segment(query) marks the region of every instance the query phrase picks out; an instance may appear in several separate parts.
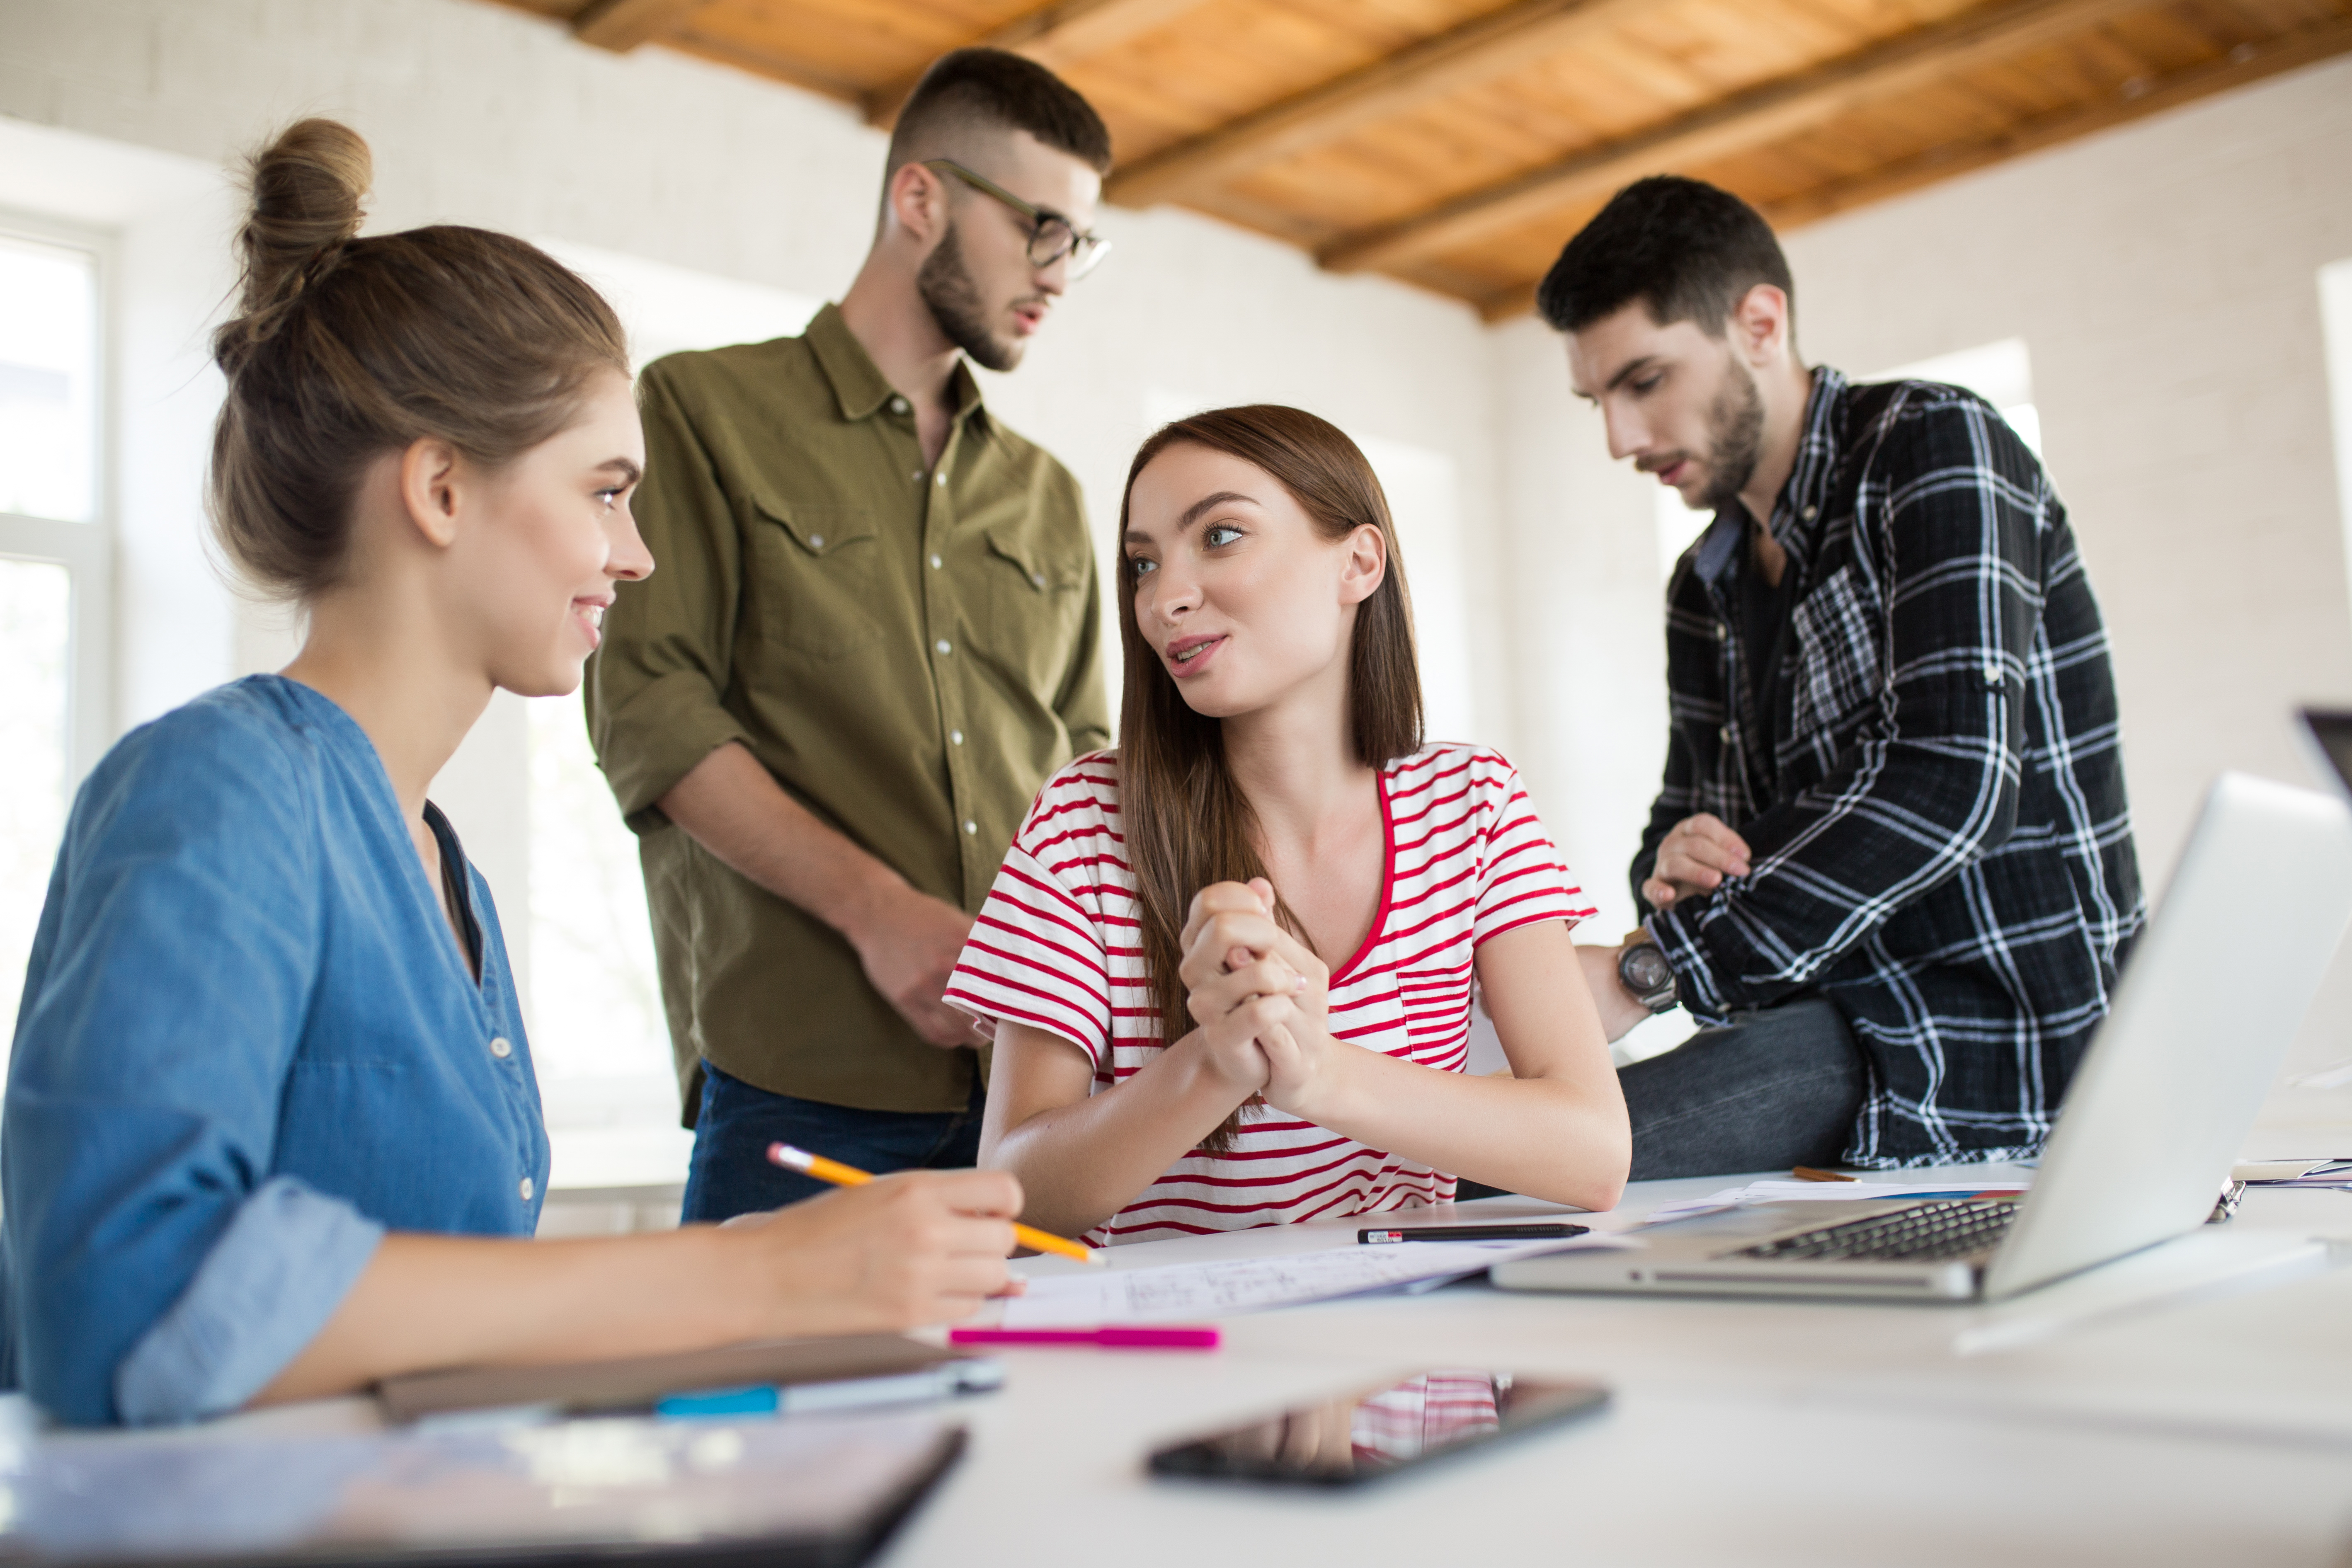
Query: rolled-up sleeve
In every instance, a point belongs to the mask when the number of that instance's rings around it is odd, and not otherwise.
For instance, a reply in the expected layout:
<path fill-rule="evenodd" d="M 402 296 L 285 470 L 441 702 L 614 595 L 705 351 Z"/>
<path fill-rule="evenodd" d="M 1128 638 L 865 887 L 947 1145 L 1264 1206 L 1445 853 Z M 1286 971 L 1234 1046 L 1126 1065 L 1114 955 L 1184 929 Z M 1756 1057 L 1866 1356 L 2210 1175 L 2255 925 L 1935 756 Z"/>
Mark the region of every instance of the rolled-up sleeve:
<path fill-rule="evenodd" d="M 587 668 L 585 703 L 590 738 L 611 788 L 633 826 L 714 749 L 751 737 L 720 700 L 730 683 L 740 580 L 740 551 L 733 514 L 710 458 L 657 362 L 642 377 L 639 400 L 647 448 L 646 478 L 634 498 L 633 512 L 656 569 L 643 581 L 621 584 L 605 620 L 603 645 Z"/>
<path fill-rule="evenodd" d="M 236 1410 L 250 1401 L 324 1328 L 374 1254 L 385 1230 L 342 1201 L 320 1194 L 291 1177 L 268 1179 L 238 1207 L 226 1230 L 206 1256 L 191 1286 L 124 1359 L 115 1377 L 116 1404 L 124 1423 L 136 1426 L 186 1422 Z"/>
<path fill-rule="evenodd" d="M 286 1231 L 282 1198 L 247 1219 L 271 1167 L 279 1104 L 317 972 L 321 918 L 313 834 L 295 764 L 271 735 L 214 712 L 183 709 L 118 748 L 84 789 L 69 825 L 34 946 L 9 1073 L 0 1162 L 19 1371 L 33 1399 L 60 1421 L 84 1426 L 118 1422 L 117 1372 L 179 1302 L 208 1346 L 169 1377 L 174 1388 L 256 1389 L 293 1355 L 348 1287 L 359 1238 L 346 1225 L 335 1229 L 335 1274 L 308 1283 L 309 1300 L 243 1319 L 206 1310 L 230 1286 L 190 1295 L 224 1238 L 278 1235 L 280 1245 L 327 1230 Z M 247 1296 L 264 1282 L 249 1272 L 236 1289 Z M 159 1391 L 173 1415 L 194 1411 Z M 236 1257 L 265 1243 L 240 1238 Z M 156 1365 L 174 1363 L 160 1340 Z M 234 1255 L 220 1278 L 239 1277 Z"/>

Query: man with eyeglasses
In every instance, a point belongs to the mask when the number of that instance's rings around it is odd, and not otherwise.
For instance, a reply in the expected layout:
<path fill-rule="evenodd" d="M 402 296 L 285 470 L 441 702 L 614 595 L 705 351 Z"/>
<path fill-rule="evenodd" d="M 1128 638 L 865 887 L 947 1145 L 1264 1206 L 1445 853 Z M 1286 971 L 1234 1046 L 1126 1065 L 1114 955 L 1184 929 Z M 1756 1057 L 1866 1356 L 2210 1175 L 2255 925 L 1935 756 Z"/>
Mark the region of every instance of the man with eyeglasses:
<path fill-rule="evenodd" d="M 793 1202 L 822 1188 L 764 1157 L 781 1141 L 875 1172 L 973 1164 L 983 1095 L 980 1043 L 940 995 L 1014 832 L 1042 780 L 1074 755 L 1108 743 L 1095 563 L 1076 482 L 1062 464 L 991 416 L 966 361 L 1011 372 L 1063 292 L 1108 248 L 1090 229 L 1110 155 L 1108 132 L 1086 100 L 1041 66 L 1003 51 L 967 48 L 935 61 L 901 110 L 890 143 L 876 238 L 855 282 L 797 338 L 667 357 L 644 372 L 641 398 L 649 459 L 634 510 L 661 571 L 613 605 L 587 688 L 589 724 L 602 766 L 638 840 L 686 1119 L 697 1131 L 683 1218 L 715 1221 Z"/>

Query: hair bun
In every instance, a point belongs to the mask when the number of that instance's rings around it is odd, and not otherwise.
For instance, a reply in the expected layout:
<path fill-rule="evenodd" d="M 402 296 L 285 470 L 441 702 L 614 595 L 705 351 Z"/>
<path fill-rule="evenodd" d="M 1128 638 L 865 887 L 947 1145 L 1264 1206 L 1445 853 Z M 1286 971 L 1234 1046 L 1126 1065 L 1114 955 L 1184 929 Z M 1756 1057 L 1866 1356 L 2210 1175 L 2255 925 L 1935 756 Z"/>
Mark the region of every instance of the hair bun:
<path fill-rule="evenodd" d="M 372 177 L 372 157 L 365 141 L 347 126 L 331 120 L 312 118 L 295 122 L 248 161 L 251 207 L 236 241 L 243 267 L 242 310 L 248 317 L 266 315 L 300 292 L 318 261 L 358 236 Z"/>

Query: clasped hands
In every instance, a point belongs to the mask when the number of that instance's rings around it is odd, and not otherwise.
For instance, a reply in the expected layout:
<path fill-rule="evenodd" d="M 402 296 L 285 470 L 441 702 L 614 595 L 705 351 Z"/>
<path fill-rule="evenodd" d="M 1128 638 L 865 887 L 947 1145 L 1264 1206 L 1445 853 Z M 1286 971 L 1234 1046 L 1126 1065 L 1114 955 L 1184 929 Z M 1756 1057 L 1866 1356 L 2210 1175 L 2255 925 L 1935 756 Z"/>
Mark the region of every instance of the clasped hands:
<path fill-rule="evenodd" d="M 1193 900 L 1180 941 L 1184 954 L 1179 972 L 1188 991 L 1188 1006 L 1208 1068 L 1245 1100 L 1252 1094 L 1302 1120 L 1319 1121 L 1316 1108 L 1330 1091 L 1344 1058 L 1328 1028 L 1328 965 L 1276 921 L 1273 886 L 1262 877 L 1246 883 L 1221 882 L 1203 889 Z"/>

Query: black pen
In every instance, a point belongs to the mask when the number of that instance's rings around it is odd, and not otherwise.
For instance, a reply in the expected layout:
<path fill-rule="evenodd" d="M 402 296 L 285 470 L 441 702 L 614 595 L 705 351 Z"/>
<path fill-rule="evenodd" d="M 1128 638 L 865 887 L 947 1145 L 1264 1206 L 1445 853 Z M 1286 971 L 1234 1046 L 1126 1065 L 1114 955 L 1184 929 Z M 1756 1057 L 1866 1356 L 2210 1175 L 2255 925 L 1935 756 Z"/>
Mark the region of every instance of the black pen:
<path fill-rule="evenodd" d="M 1587 1233 L 1589 1226 L 1565 1223 L 1509 1223 L 1481 1226 L 1425 1226 L 1408 1228 L 1360 1228 L 1359 1245 L 1385 1244 L 1416 1241 L 1433 1242 L 1443 1241 L 1543 1239 L 1570 1237 Z"/>

